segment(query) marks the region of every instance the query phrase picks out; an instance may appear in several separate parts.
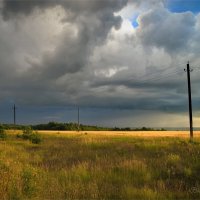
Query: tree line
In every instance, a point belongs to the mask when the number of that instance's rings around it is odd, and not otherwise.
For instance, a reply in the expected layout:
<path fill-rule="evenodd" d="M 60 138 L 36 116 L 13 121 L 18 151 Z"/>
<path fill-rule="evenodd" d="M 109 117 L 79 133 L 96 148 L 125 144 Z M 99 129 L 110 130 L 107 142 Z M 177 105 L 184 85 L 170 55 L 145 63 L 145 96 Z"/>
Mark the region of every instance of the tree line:
<path fill-rule="evenodd" d="M 133 128 L 127 127 L 123 128 L 115 127 L 110 128 L 108 127 L 102 127 L 98 126 L 86 125 L 81 124 L 79 125 L 76 123 L 71 123 L 73 122 L 67 123 L 54 122 L 50 122 L 45 124 L 29 125 L 23 125 L 5 124 L 0 124 L 0 129 L 10 130 L 12 129 L 19 130 L 23 130 L 27 128 L 27 127 L 31 127 L 34 130 L 52 130 L 69 131 L 73 131 L 77 130 L 84 131 L 163 131 L 166 129 L 160 128 L 162 129 L 147 128 L 149 127 Z"/>

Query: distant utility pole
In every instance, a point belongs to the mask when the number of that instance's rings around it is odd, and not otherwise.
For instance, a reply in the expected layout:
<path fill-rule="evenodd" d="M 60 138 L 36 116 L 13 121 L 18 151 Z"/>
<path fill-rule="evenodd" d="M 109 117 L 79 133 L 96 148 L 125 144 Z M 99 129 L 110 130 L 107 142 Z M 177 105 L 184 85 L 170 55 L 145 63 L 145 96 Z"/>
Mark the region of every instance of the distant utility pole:
<path fill-rule="evenodd" d="M 78 107 L 78 133 L 80 128 L 79 119 L 79 105 Z"/>
<path fill-rule="evenodd" d="M 190 66 L 188 61 L 187 67 L 188 68 L 183 70 L 187 72 L 188 89 L 188 94 L 189 110 L 189 114 L 190 130 L 190 140 L 194 139 L 193 138 L 193 126 L 192 111 L 192 104 L 191 89 L 191 85 L 190 76 L 190 72 L 194 71 L 190 69 Z"/>
<path fill-rule="evenodd" d="M 13 110 L 13 115 L 14 121 L 14 125 L 16 125 L 16 107 L 14 103 Z"/>

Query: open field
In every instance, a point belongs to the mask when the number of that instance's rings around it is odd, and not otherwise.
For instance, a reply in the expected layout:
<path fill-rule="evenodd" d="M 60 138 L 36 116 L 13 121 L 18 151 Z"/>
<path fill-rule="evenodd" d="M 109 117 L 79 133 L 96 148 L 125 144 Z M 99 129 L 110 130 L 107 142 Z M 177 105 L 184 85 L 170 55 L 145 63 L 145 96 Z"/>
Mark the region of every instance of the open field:
<path fill-rule="evenodd" d="M 162 132 L 91 132 L 87 131 L 81 132 L 41 131 L 43 142 L 38 145 L 15 137 L 17 132 L 10 131 L 7 140 L 0 140 L 0 198 L 3 199 L 70 199 L 178 199 L 200 199 L 200 141 L 199 132 L 194 133 L 195 138 L 193 143 L 189 142 L 189 132 L 170 132 L 166 131 Z"/>
<path fill-rule="evenodd" d="M 141 137 L 180 137 L 189 138 L 189 131 L 79 131 L 81 132 L 73 131 L 38 131 L 42 134 L 60 134 L 64 136 L 66 135 L 70 135 L 85 134 L 99 136 L 124 136 Z M 200 137 L 200 131 L 194 131 L 194 137 Z"/>

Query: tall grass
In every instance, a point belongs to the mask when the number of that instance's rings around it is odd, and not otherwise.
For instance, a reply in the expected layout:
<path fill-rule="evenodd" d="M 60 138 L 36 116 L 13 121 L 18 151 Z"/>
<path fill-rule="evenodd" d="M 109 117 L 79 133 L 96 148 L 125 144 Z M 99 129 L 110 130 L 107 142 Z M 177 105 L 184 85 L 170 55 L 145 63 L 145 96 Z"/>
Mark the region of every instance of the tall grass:
<path fill-rule="evenodd" d="M 199 175 L 200 165 L 200 141 L 198 140 L 194 143 L 190 143 L 186 139 L 174 138 L 138 138 L 122 136 L 118 137 L 95 136 L 77 133 L 77 135 L 62 136 L 62 134 L 48 135 L 43 136 L 44 140 L 42 144 L 33 144 L 29 141 L 25 141 L 10 134 L 6 141 L 0 141 L 0 198 L 3 199 L 200 199 L 200 179 Z"/>

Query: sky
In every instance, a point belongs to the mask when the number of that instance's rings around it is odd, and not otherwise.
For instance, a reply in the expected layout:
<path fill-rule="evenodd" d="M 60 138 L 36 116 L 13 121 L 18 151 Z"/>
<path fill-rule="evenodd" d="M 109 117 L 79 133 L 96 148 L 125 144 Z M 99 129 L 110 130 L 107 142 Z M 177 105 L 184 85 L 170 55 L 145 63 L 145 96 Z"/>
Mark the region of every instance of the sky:
<path fill-rule="evenodd" d="M 29 124 L 46 123 L 50 121 L 65 122 L 77 122 L 77 107 L 80 107 L 80 123 L 103 126 L 138 127 L 189 127 L 188 111 L 187 75 L 184 71 L 188 62 L 193 70 L 191 74 L 193 113 L 194 127 L 200 127 L 200 92 L 199 88 L 200 80 L 200 0 L 69 0 L 0 0 L 0 123 L 13 123 L 13 105 L 16 104 L 17 124 Z"/>

